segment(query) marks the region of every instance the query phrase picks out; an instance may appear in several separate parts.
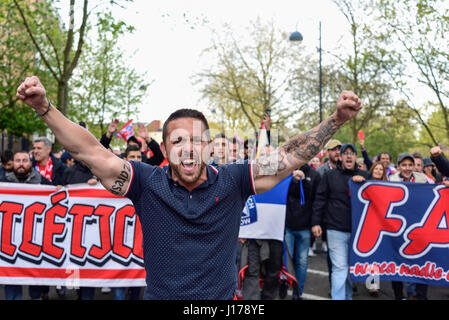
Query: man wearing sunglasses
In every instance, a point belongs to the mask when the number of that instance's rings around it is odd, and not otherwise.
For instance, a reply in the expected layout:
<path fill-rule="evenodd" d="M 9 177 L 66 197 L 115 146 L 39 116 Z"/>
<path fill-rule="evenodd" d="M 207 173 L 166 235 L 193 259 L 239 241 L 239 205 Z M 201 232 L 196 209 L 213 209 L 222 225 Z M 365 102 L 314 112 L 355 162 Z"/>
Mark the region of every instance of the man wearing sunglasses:
<path fill-rule="evenodd" d="M 318 188 L 313 205 L 312 226 L 312 232 L 315 237 L 319 237 L 322 233 L 323 226 L 327 233 L 328 249 L 332 265 L 331 272 L 331 295 L 334 300 L 352 300 L 352 288 L 349 278 L 349 250 L 351 231 L 351 206 L 348 181 L 355 175 L 359 175 L 367 179 L 370 174 L 366 171 L 360 170 L 356 164 L 357 156 L 357 148 L 352 144 L 345 144 L 340 148 L 341 161 L 337 162 L 337 169 L 327 171 L 323 176 Z"/>

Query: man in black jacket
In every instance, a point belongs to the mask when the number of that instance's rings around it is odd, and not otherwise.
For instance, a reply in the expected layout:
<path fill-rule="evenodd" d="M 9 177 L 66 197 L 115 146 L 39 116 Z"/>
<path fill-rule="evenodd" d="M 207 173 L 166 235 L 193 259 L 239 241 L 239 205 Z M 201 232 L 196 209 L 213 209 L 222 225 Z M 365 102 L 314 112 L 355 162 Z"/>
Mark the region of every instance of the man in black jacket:
<path fill-rule="evenodd" d="M 357 151 L 355 146 L 351 144 L 344 144 L 340 150 L 342 161 L 337 164 L 337 169 L 326 172 L 323 176 L 318 188 L 314 203 L 313 202 L 312 231 L 315 237 L 321 236 L 322 231 L 321 226 L 323 225 L 327 231 L 327 236 L 329 253 L 332 264 L 331 283 L 331 291 L 332 299 L 342 300 L 345 299 L 352 300 L 352 288 L 349 278 L 349 250 L 351 231 L 351 206 L 348 182 L 355 175 L 359 175 L 368 178 L 368 172 L 360 170 L 356 167 Z"/>
<path fill-rule="evenodd" d="M 440 147 L 436 146 L 430 149 L 431 159 L 441 174 L 446 177 L 449 177 L 449 162 L 444 156 Z M 444 184 L 449 187 L 449 183 L 447 181 L 443 181 Z"/>
<path fill-rule="evenodd" d="M 151 151 L 153 155 L 149 159 L 142 151 L 142 161 L 150 165 L 159 166 L 163 162 L 164 158 L 162 153 L 158 142 L 151 138 L 146 127 L 142 123 L 138 123 L 139 132 L 139 136 L 144 139 L 148 147 Z M 108 131 L 101 137 L 100 142 L 106 149 L 108 149 L 112 140 L 113 136 L 117 129 L 118 124 L 118 120 L 116 119 L 112 121 L 108 128 Z M 127 141 L 127 146 L 134 145 L 138 146 L 141 149 L 142 145 L 135 136 L 130 136 Z M 122 158 L 124 158 L 126 154 L 122 154 Z"/>
<path fill-rule="evenodd" d="M 290 185 L 287 198 L 285 233 L 285 243 L 290 255 L 293 259 L 294 263 L 296 276 L 298 283 L 298 292 L 293 291 L 293 299 L 300 299 L 303 292 L 307 272 L 308 262 L 308 251 L 311 241 L 311 230 L 312 206 L 318 186 L 320 182 L 321 178 L 320 174 L 306 164 L 299 169 L 293 172 L 293 178 Z"/>

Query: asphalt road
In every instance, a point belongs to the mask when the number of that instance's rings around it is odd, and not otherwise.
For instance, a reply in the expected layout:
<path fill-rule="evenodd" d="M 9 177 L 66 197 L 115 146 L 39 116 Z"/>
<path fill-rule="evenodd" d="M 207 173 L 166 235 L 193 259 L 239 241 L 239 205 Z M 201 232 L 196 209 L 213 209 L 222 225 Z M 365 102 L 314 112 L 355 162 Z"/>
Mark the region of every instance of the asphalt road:
<path fill-rule="evenodd" d="M 303 299 L 308 300 L 330 300 L 330 289 L 327 264 L 326 259 L 326 253 L 320 249 L 315 252 L 315 256 L 309 257 L 309 263 L 307 276 L 304 290 Z M 394 300 L 394 295 L 391 284 L 391 281 L 380 281 L 380 289 L 377 297 L 371 296 L 364 282 L 360 282 L 354 283 L 356 289 L 353 293 L 353 300 Z M 445 300 L 449 299 L 449 287 L 429 286 L 428 291 L 428 300 Z M 291 299 L 290 293 L 286 299 Z M 321 247 L 319 243 L 318 248 Z"/>
<path fill-rule="evenodd" d="M 326 259 L 326 253 L 321 250 L 321 244 L 318 240 L 317 246 L 319 249 L 315 252 L 315 256 L 309 257 L 309 263 L 307 276 L 303 296 L 303 300 L 330 300 L 330 289 L 328 271 Z M 355 283 L 355 290 L 353 294 L 353 300 L 393 300 L 394 296 L 390 281 L 380 281 L 380 289 L 376 297 L 372 296 L 367 289 L 364 282 Z M 449 300 L 449 287 L 429 286 L 428 295 L 428 300 Z M 65 297 L 60 297 L 56 292 L 55 287 L 50 287 L 49 300 L 77 300 L 78 296 L 75 290 L 67 290 Z M 95 300 L 114 300 L 113 291 L 106 293 L 102 293 L 100 288 L 97 288 L 95 294 Z M 29 300 L 28 291 L 28 287 L 24 285 L 23 294 L 23 300 Z M 4 286 L 0 284 L 0 300 L 4 300 Z M 285 300 L 291 300 L 291 290 L 289 290 Z"/>

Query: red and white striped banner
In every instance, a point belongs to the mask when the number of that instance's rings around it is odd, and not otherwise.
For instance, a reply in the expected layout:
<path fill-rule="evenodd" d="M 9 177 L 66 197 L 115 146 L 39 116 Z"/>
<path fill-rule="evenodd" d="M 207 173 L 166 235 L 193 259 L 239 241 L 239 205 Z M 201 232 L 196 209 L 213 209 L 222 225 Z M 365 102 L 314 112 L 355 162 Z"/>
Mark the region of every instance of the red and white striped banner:
<path fill-rule="evenodd" d="M 142 233 L 140 223 L 130 200 L 113 195 L 100 186 L 93 187 L 86 184 L 72 185 L 59 190 L 51 186 L 0 183 L 0 284 L 36 285 L 58 285 L 70 287 L 118 287 L 145 286 L 145 271 L 143 267 Z"/>

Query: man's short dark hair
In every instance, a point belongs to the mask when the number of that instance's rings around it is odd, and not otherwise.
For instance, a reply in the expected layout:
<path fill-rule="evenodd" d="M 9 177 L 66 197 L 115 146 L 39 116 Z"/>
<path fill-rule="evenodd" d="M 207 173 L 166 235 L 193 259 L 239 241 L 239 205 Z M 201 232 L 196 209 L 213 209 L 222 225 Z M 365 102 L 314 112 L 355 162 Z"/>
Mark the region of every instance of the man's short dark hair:
<path fill-rule="evenodd" d="M 389 156 L 390 162 L 392 161 L 392 157 L 390 153 L 386 152 L 381 152 L 380 154 L 379 152 L 378 159 L 380 161 L 381 156 L 386 154 L 387 155 Z"/>
<path fill-rule="evenodd" d="M 142 145 L 140 141 L 134 136 L 130 136 L 127 141 L 128 145 L 131 142 L 133 142 L 139 145 L 140 149 L 142 146 Z"/>
<path fill-rule="evenodd" d="M 413 152 L 413 157 L 416 159 L 421 159 L 423 162 L 423 157 L 419 152 L 415 152 L 414 154 Z"/>
<path fill-rule="evenodd" d="M 10 150 L 4 150 L 1 155 L 1 162 L 2 164 L 6 164 L 8 161 L 12 161 L 14 156 L 13 152 Z"/>
<path fill-rule="evenodd" d="M 162 138 L 164 143 L 165 143 L 167 136 L 168 132 L 167 131 L 168 124 L 172 121 L 181 118 L 192 118 L 197 119 L 203 122 L 208 133 L 207 139 L 209 140 L 209 126 L 207 120 L 202 112 L 192 109 L 179 109 L 171 114 L 168 118 L 164 123 L 162 130 Z"/>
<path fill-rule="evenodd" d="M 125 151 L 125 158 L 128 157 L 129 153 L 133 151 L 139 151 L 140 153 L 140 148 L 138 146 L 134 145 L 131 145 L 127 147 Z"/>
<path fill-rule="evenodd" d="M 217 139 L 227 139 L 226 135 L 223 133 L 219 133 L 214 136 L 214 140 Z"/>

